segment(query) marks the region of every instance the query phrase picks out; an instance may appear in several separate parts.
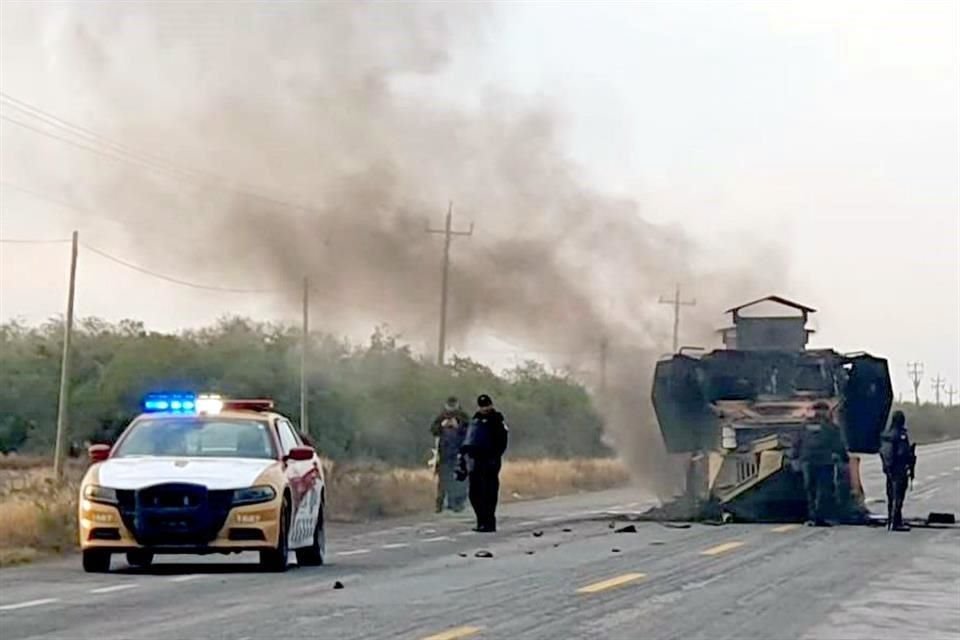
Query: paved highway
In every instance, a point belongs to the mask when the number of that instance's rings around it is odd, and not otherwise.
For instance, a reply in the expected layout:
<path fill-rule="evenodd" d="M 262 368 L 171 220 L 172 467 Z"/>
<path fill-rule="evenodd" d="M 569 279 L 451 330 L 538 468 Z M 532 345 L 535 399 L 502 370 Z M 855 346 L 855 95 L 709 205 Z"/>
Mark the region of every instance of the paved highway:
<path fill-rule="evenodd" d="M 889 533 L 881 528 L 748 525 L 670 527 L 654 523 L 637 524 L 637 533 L 617 533 L 609 527 L 613 514 L 642 510 L 648 503 L 634 491 L 622 490 L 505 506 L 499 534 L 472 534 L 468 518 L 445 516 L 364 526 L 342 526 L 330 532 L 329 565 L 317 568 L 296 568 L 284 575 L 258 574 L 248 558 L 168 559 L 148 571 L 134 571 L 116 560 L 114 574 L 85 575 L 77 557 L 0 572 L 0 640 L 156 639 L 399 638 L 445 640 L 456 638 L 574 638 L 832 640 L 890 637 L 960 640 L 960 528 L 916 529 L 909 533 Z M 907 516 L 921 516 L 932 510 L 960 512 L 960 442 L 921 447 L 917 484 L 908 497 Z M 863 463 L 864 484 L 873 510 L 884 513 L 882 473 L 873 458 Z M 475 557 L 478 550 L 491 551 L 493 558 Z"/>

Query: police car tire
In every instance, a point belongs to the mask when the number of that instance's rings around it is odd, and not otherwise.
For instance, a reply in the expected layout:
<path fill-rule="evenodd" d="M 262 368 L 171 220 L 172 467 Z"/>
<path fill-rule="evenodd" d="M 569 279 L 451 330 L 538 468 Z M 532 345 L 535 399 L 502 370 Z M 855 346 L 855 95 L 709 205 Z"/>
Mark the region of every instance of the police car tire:
<path fill-rule="evenodd" d="M 141 551 L 139 550 L 126 553 L 126 559 L 128 564 L 134 567 L 148 567 L 152 564 L 154 557 L 154 553 L 147 551 Z"/>
<path fill-rule="evenodd" d="M 260 551 L 260 564 L 263 569 L 273 572 L 285 572 L 288 568 L 290 507 L 288 499 L 284 497 L 281 511 L 280 526 L 278 537 L 278 546 L 274 549 Z"/>
<path fill-rule="evenodd" d="M 314 531 L 312 544 L 311 546 L 296 550 L 297 560 L 298 564 L 302 566 L 320 566 L 324 564 L 325 548 L 324 506 L 321 501 L 316 527 Z"/>
<path fill-rule="evenodd" d="M 106 573 L 110 571 L 111 553 L 95 549 L 90 549 L 82 551 L 82 563 L 84 571 L 90 573 Z"/>

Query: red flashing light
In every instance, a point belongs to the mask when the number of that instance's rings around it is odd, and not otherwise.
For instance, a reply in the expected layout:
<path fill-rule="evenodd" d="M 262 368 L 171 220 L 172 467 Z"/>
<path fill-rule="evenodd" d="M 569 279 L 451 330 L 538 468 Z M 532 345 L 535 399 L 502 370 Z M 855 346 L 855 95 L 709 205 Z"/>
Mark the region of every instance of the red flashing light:
<path fill-rule="evenodd" d="M 275 402 L 271 399 L 225 399 L 223 407 L 224 410 L 245 411 L 256 411 L 260 412 L 273 410 Z"/>

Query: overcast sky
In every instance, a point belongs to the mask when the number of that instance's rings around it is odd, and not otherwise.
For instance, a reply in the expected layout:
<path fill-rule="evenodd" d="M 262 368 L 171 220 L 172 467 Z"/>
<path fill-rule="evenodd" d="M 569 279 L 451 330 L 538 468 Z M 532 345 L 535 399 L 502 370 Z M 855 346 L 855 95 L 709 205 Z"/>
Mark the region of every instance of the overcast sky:
<path fill-rule="evenodd" d="M 916 360 L 960 387 L 960 2 L 680 2 L 503 3 L 450 50 L 448 63 L 438 73 L 412 79 L 397 90 L 470 108 L 498 91 L 535 105 L 548 101 L 559 115 L 565 151 L 596 189 L 637 200 L 647 219 L 679 225 L 704 244 L 701 260 L 727 260 L 758 244 L 772 249 L 788 267 L 780 293 L 817 308 L 817 344 L 845 351 L 866 350 L 889 357 L 897 389 L 907 395 L 906 362 Z M 58 80 L 71 68 L 71 40 L 55 37 L 70 29 L 58 4 L 3 2 L 2 92 L 102 131 L 90 106 L 113 98 L 105 87 L 66 85 Z M 227 294 L 204 294 L 155 281 L 85 254 L 79 281 L 78 313 L 109 318 L 135 317 L 160 330 L 203 324 L 227 311 L 267 318 L 292 317 L 288 309 L 269 309 L 269 302 Z M 76 214 L 14 187 L 26 188 L 71 204 L 69 188 L 51 192 L 35 175 L 85 154 L 3 123 L 0 238 L 64 238 L 77 224 Z M 62 311 L 65 294 L 66 247 L 4 244 L 0 249 L 0 318 L 37 322 Z M 136 262 L 138 257 L 110 221 L 89 222 L 82 231 L 93 234 L 98 244 Z M 153 262 L 144 266 L 183 277 L 176 263 Z M 670 325 L 669 309 L 653 307 L 657 321 Z M 684 283 L 695 298 L 697 282 Z"/>

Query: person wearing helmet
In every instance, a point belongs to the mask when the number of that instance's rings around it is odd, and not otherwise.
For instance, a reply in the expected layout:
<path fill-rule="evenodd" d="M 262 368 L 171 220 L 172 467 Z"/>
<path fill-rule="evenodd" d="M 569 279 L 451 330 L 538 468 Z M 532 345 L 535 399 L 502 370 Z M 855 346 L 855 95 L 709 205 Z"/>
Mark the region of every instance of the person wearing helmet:
<path fill-rule="evenodd" d="M 458 482 L 456 476 L 459 450 L 465 438 L 470 418 L 461 408 L 457 398 L 452 396 L 446 399 L 443 411 L 433 420 L 430 430 L 435 439 L 435 451 L 434 472 L 437 479 L 436 512 L 441 513 L 445 505 L 454 512 L 461 512 L 465 507 L 467 488 L 462 482 Z"/>
<path fill-rule="evenodd" d="M 499 472 L 508 441 L 508 429 L 504 415 L 496 410 L 489 395 L 483 394 L 477 398 L 478 409 L 471 422 L 461 449 L 461 470 L 458 477 L 469 477 L 469 498 L 477 517 L 477 524 L 473 531 L 481 532 L 496 532 L 496 512 L 499 490 Z"/>
<path fill-rule="evenodd" d="M 898 410 L 893 413 L 890 426 L 882 435 L 880 453 L 883 469 L 886 479 L 887 512 L 888 510 L 887 529 L 891 531 L 906 531 L 910 529 L 903 523 L 902 509 L 909 481 L 913 479 L 916 461 L 915 448 L 910 441 L 903 412 Z"/>

